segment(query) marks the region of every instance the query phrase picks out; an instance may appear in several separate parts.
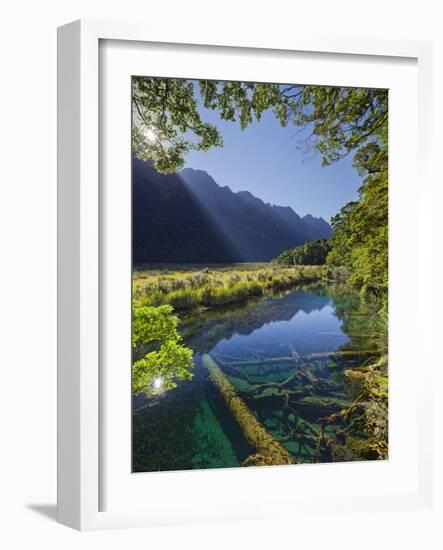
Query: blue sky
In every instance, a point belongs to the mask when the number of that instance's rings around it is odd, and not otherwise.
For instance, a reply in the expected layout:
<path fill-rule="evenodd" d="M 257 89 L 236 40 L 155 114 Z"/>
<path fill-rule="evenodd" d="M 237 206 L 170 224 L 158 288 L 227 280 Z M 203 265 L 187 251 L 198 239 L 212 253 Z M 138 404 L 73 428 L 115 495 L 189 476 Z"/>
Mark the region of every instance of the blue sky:
<path fill-rule="evenodd" d="M 220 120 L 215 112 L 200 107 L 201 119 L 214 123 L 224 137 L 224 148 L 214 148 L 207 152 L 190 151 L 186 159 L 186 167 L 204 170 L 210 174 L 220 186 L 228 186 L 234 191 L 247 190 L 264 201 L 283 206 L 290 206 L 301 216 L 309 213 L 315 216 L 321 216 L 328 221 L 336 213 L 348 202 L 357 198 L 357 190 L 362 182 L 352 165 L 352 154 L 332 166 L 322 167 L 319 155 L 307 157 L 302 151 L 297 149 L 303 135 L 297 135 L 297 128 L 291 124 L 283 129 L 271 112 L 265 112 L 260 122 L 255 122 L 242 131 L 239 124 Z"/>

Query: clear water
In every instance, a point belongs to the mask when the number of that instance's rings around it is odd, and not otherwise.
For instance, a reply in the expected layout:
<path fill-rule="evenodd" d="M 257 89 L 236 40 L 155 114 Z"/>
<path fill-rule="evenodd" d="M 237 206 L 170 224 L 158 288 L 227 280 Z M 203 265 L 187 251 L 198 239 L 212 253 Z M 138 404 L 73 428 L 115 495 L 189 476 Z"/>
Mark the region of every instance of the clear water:
<path fill-rule="evenodd" d="M 343 300 L 334 299 L 325 289 L 298 290 L 281 296 L 269 297 L 237 308 L 214 311 L 183 319 L 180 328 L 186 344 L 194 350 L 195 367 L 193 380 L 182 383 L 150 407 L 143 398 L 134 398 L 133 443 L 134 471 L 172 470 L 231 467 L 239 466 L 251 452 L 231 415 L 207 377 L 207 373 L 201 362 L 202 353 L 210 353 L 259 419 L 276 438 L 280 440 L 299 462 L 312 462 L 317 459 L 314 439 L 318 429 L 318 419 L 345 406 L 350 398 L 343 382 L 343 371 L 353 365 L 361 364 L 363 357 L 307 359 L 310 354 L 336 351 L 348 348 L 359 349 L 368 345 L 358 336 L 364 333 L 365 319 L 361 320 L 361 327 L 350 336 L 344 330 L 344 322 L 356 304 L 355 298 Z M 318 379 L 322 379 L 329 389 L 324 395 L 312 395 L 298 404 L 296 409 L 285 409 L 282 396 L 261 399 L 247 398 L 262 383 L 283 381 L 301 366 L 293 358 L 294 352 L 303 358 L 303 366 Z M 302 379 L 294 389 L 302 391 L 308 382 Z M 319 458 L 323 462 L 331 459 L 326 455 Z"/>

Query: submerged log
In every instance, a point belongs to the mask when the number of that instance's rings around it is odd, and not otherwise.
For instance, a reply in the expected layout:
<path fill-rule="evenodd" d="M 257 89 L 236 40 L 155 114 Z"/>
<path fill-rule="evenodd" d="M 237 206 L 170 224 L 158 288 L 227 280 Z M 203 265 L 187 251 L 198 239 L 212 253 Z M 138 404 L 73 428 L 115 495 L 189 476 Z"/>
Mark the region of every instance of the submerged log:
<path fill-rule="evenodd" d="M 226 362 L 227 365 L 232 366 L 251 366 L 275 363 L 282 363 L 304 361 L 308 361 L 318 359 L 352 357 L 356 357 L 373 354 L 379 354 L 379 350 L 340 350 L 342 351 L 325 352 L 321 352 L 300 356 L 295 355 L 266 358 L 242 360 Z M 225 362 L 221 361 L 224 365 Z"/>
<path fill-rule="evenodd" d="M 224 364 L 232 366 L 247 366 L 252 365 L 250 366 L 272 363 L 290 362 L 294 362 L 294 357 L 290 356 L 285 356 L 283 357 L 264 358 L 258 359 L 253 359 L 233 361 L 228 362 L 222 361 L 221 362 L 224 366 Z"/>
<path fill-rule="evenodd" d="M 272 409 L 274 408 L 283 410 L 285 407 L 285 403 L 289 403 L 291 399 L 294 400 L 299 400 L 312 395 L 312 389 L 296 390 L 288 390 L 282 389 L 266 388 L 260 393 L 249 393 L 244 395 L 245 402 L 255 408 L 268 408 Z"/>
<path fill-rule="evenodd" d="M 308 355 L 302 356 L 302 359 L 309 361 L 309 360 L 327 358 L 331 358 L 352 357 L 356 357 L 365 355 L 376 354 L 381 353 L 377 350 L 340 350 L 342 351 L 330 352 L 325 352 L 313 353 Z"/>
<path fill-rule="evenodd" d="M 254 453 L 266 458 L 268 464 L 277 465 L 292 464 L 296 463 L 295 459 L 283 445 L 269 433 L 267 429 L 261 424 L 247 406 L 243 400 L 238 394 L 234 387 L 215 362 L 210 355 L 206 354 L 202 357 L 203 364 L 207 369 L 212 382 L 220 393 L 227 406 L 237 422 L 248 443 L 253 449 Z"/>
<path fill-rule="evenodd" d="M 308 396 L 297 401 L 291 401 L 290 403 L 292 408 L 296 410 L 302 417 L 315 420 L 321 417 L 329 416 L 339 412 L 346 408 L 347 404 L 342 400 L 330 397 Z"/>

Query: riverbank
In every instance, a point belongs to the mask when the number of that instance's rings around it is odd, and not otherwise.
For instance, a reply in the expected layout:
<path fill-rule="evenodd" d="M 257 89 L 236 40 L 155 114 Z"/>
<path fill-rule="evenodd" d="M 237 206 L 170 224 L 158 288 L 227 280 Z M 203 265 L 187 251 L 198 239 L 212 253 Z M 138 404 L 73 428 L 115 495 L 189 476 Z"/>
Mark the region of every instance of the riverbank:
<path fill-rule="evenodd" d="M 133 275 L 133 297 L 140 305 L 155 306 L 169 304 L 176 310 L 190 310 L 200 307 L 211 308 L 224 305 L 240 303 L 255 297 L 265 296 L 274 292 L 288 290 L 301 285 L 316 283 L 325 280 L 330 270 L 324 266 L 294 266 L 288 267 L 275 264 L 252 263 L 246 264 L 195 266 L 172 266 L 167 268 L 135 269 Z"/>

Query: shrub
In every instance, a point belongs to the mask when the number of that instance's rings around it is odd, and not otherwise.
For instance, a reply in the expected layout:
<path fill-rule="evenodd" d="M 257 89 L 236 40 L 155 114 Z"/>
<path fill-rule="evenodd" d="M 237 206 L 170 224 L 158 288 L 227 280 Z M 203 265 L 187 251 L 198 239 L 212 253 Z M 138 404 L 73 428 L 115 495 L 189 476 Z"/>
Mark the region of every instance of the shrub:
<path fill-rule="evenodd" d="M 195 289 L 199 288 L 209 282 L 210 278 L 208 272 L 200 271 L 202 272 L 198 272 L 191 275 L 188 280 L 191 287 Z"/>
<path fill-rule="evenodd" d="M 192 309 L 199 305 L 207 307 L 214 307 L 244 301 L 251 297 L 260 296 L 267 291 L 288 289 L 300 283 L 318 280 L 323 272 L 317 267 L 305 267 L 303 271 L 299 268 L 265 264 L 257 265 L 244 264 L 240 266 L 222 267 L 210 271 L 206 269 L 195 272 L 171 271 L 166 275 L 161 271 L 152 271 L 141 280 L 137 271 L 134 275 L 134 298 L 138 299 L 143 305 L 157 306 L 168 303 L 178 310 Z"/>
<path fill-rule="evenodd" d="M 132 388 L 134 393 L 142 393 L 148 397 L 175 388 L 177 380 L 189 379 L 193 376 L 191 371 L 193 367 L 192 350 L 181 344 L 181 337 L 177 330 L 178 318 L 173 315 L 171 306 L 165 305 L 158 307 L 146 306 L 137 301 L 133 301 L 132 345 L 135 358 L 132 369 Z"/>
<path fill-rule="evenodd" d="M 198 302 L 198 295 L 195 290 L 189 289 L 181 289 L 172 292 L 167 295 L 167 302 L 175 308 L 180 309 L 188 309 L 194 307 Z"/>

